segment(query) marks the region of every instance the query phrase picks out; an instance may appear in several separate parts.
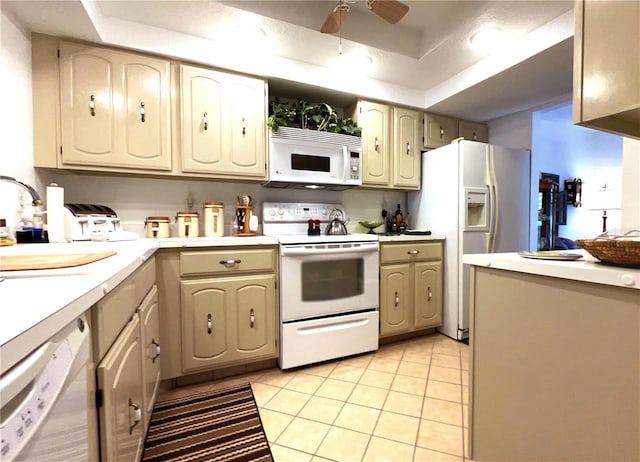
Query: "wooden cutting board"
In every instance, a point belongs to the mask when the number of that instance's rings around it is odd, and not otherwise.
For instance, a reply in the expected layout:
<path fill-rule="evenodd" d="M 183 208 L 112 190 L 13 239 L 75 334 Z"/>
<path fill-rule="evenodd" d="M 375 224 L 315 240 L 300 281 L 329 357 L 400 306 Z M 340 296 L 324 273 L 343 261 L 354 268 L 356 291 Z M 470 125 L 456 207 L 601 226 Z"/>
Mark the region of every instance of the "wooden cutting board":
<path fill-rule="evenodd" d="M 89 253 L 67 254 L 31 255 L 26 255 L 16 256 L 12 255 L 0 257 L 0 271 L 11 271 L 34 270 L 64 268 L 84 265 L 90 263 L 104 259 L 116 254 L 118 252 L 110 251 L 109 252 Z"/>

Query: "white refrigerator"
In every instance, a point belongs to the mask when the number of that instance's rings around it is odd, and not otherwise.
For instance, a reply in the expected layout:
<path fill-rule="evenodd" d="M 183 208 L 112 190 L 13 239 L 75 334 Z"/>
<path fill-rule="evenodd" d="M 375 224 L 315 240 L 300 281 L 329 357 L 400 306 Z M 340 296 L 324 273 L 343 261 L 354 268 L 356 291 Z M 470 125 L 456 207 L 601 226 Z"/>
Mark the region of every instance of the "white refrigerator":
<path fill-rule="evenodd" d="M 528 250 L 530 227 L 530 152 L 470 141 L 462 140 L 440 148 L 423 153 L 422 164 L 421 191 L 408 193 L 408 210 L 410 214 L 410 228 L 420 230 L 427 230 L 447 237 L 444 246 L 444 302 L 443 325 L 438 330 L 452 338 L 462 340 L 469 337 L 469 267 L 462 264 L 462 254 L 505 252 Z"/>

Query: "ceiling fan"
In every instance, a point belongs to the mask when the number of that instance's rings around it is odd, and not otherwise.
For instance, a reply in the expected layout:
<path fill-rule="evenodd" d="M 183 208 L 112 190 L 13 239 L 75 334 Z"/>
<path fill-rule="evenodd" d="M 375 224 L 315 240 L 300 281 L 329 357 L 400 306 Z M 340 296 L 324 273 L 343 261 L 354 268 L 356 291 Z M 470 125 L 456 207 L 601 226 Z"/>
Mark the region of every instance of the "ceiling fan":
<path fill-rule="evenodd" d="M 371 11 L 393 25 L 402 19 L 409 10 L 409 6 L 397 0 L 366 0 L 367 6 Z M 327 33 L 331 34 L 340 31 L 350 10 L 349 4 L 344 0 L 339 0 L 339 4 L 329 13 L 320 30 L 323 33 Z"/>

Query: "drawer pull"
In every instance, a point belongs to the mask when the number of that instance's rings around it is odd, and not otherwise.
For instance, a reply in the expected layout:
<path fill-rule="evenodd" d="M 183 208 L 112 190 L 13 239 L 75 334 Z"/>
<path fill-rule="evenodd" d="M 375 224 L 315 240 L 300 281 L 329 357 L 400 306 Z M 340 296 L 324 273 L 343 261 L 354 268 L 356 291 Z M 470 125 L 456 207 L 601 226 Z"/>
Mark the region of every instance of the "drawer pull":
<path fill-rule="evenodd" d="M 143 102 L 140 103 L 140 108 L 141 122 L 145 123 L 145 103 Z"/>
<path fill-rule="evenodd" d="M 442 139 L 444 136 L 444 129 L 441 125 L 440 127 L 440 138 Z"/>
<path fill-rule="evenodd" d="M 411 147 L 409 142 L 407 140 L 406 145 L 406 154 L 409 155 L 410 153 Z"/>
<path fill-rule="evenodd" d="M 90 96 L 89 107 L 91 116 L 95 116 L 95 96 L 93 95 Z"/>
<path fill-rule="evenodd" d="M 379 151 L 379 147 L 380 145 L 378 137 L 376 135 L 374 143 L 375 148 L 374 146 L 375 151 Z"/>
<path fill-rule="evenodd" d="M 153 339 L 152 338 L 151 342 L 154 348 L 154 354 L 152 358 L 152 363 L 155 363 L 155 361 L 160 355 L 160 344 Z"/>
<path fill-rule="evenodd" d="M 212 321 L 212 316 L 213 315 L 209 314 L 207 316 L 207 332 L 210 336 L 212 332 L 212 326 L 213 328 Z"/>
<path fill-rule="evenodd" d="M 207 112 L 204 112 L 203 119 L 204 131 L 208 130 L 208 119 Z"/>
<path fill-rule="evenodd" d="M 250 327 L 253 328 L 255 323 L 255 318 L 254 309 L 250 309 Z"/>
<path fill-rule="evenodd" d="M 428 297 L 427 300 L 430 301 L 432 300 L 433 293 L 432 292 L 431 287 L 428 287 L 427 292 Z"/>
<path fill-rule="evenodd" d="M 418 250 L 411 250 L 407 252 L 410 255 L 416 255 L 420 253 L 420 251 Z"/>
<path fill-rule="evenodd" d="M 234 259 L 230 259 L 232 260 L 221 260 L 219 263 L 222 265 L 229 265 L 240 264 L 241 262 L 241 260 L 240 259 L 236 260 Z"/>
<path fill-rule="evenodd" d="M 399 304 L 399 298 L 397 290 L 395 293 L 395 306 L 397 307 Z"/>
<path fill-rule="evenodd" d="M 131 398 L 129 398 L 128 404 L 130 408 L 130 418 L 133 417 L 133 423 L 131 426 L 130 424 L 129 433 L 131 435 L 133 430 L 137 424 L 141 421 L 142 417 L 142 413 L 140 407 L 132 402 Z"/>

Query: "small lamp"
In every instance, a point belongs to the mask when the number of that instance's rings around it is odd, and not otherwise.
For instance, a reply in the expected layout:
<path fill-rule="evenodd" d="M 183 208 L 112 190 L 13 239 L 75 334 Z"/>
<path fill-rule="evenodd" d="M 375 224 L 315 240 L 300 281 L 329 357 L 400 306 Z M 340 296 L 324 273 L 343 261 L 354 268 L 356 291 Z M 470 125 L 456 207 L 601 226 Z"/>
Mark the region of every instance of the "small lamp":
<path fill-rule="evenodd" d="M 593 191 L 593 196 L 588 204 L 588 208 L 592 210 L 602 210 L 602 231 L 604 234 L 607 230 L 607 211 L 613 210 L 621 208 L 621 198 L 615 188 L 605 182 L 606 183 L 601 183 L 599 187 Z"/>

